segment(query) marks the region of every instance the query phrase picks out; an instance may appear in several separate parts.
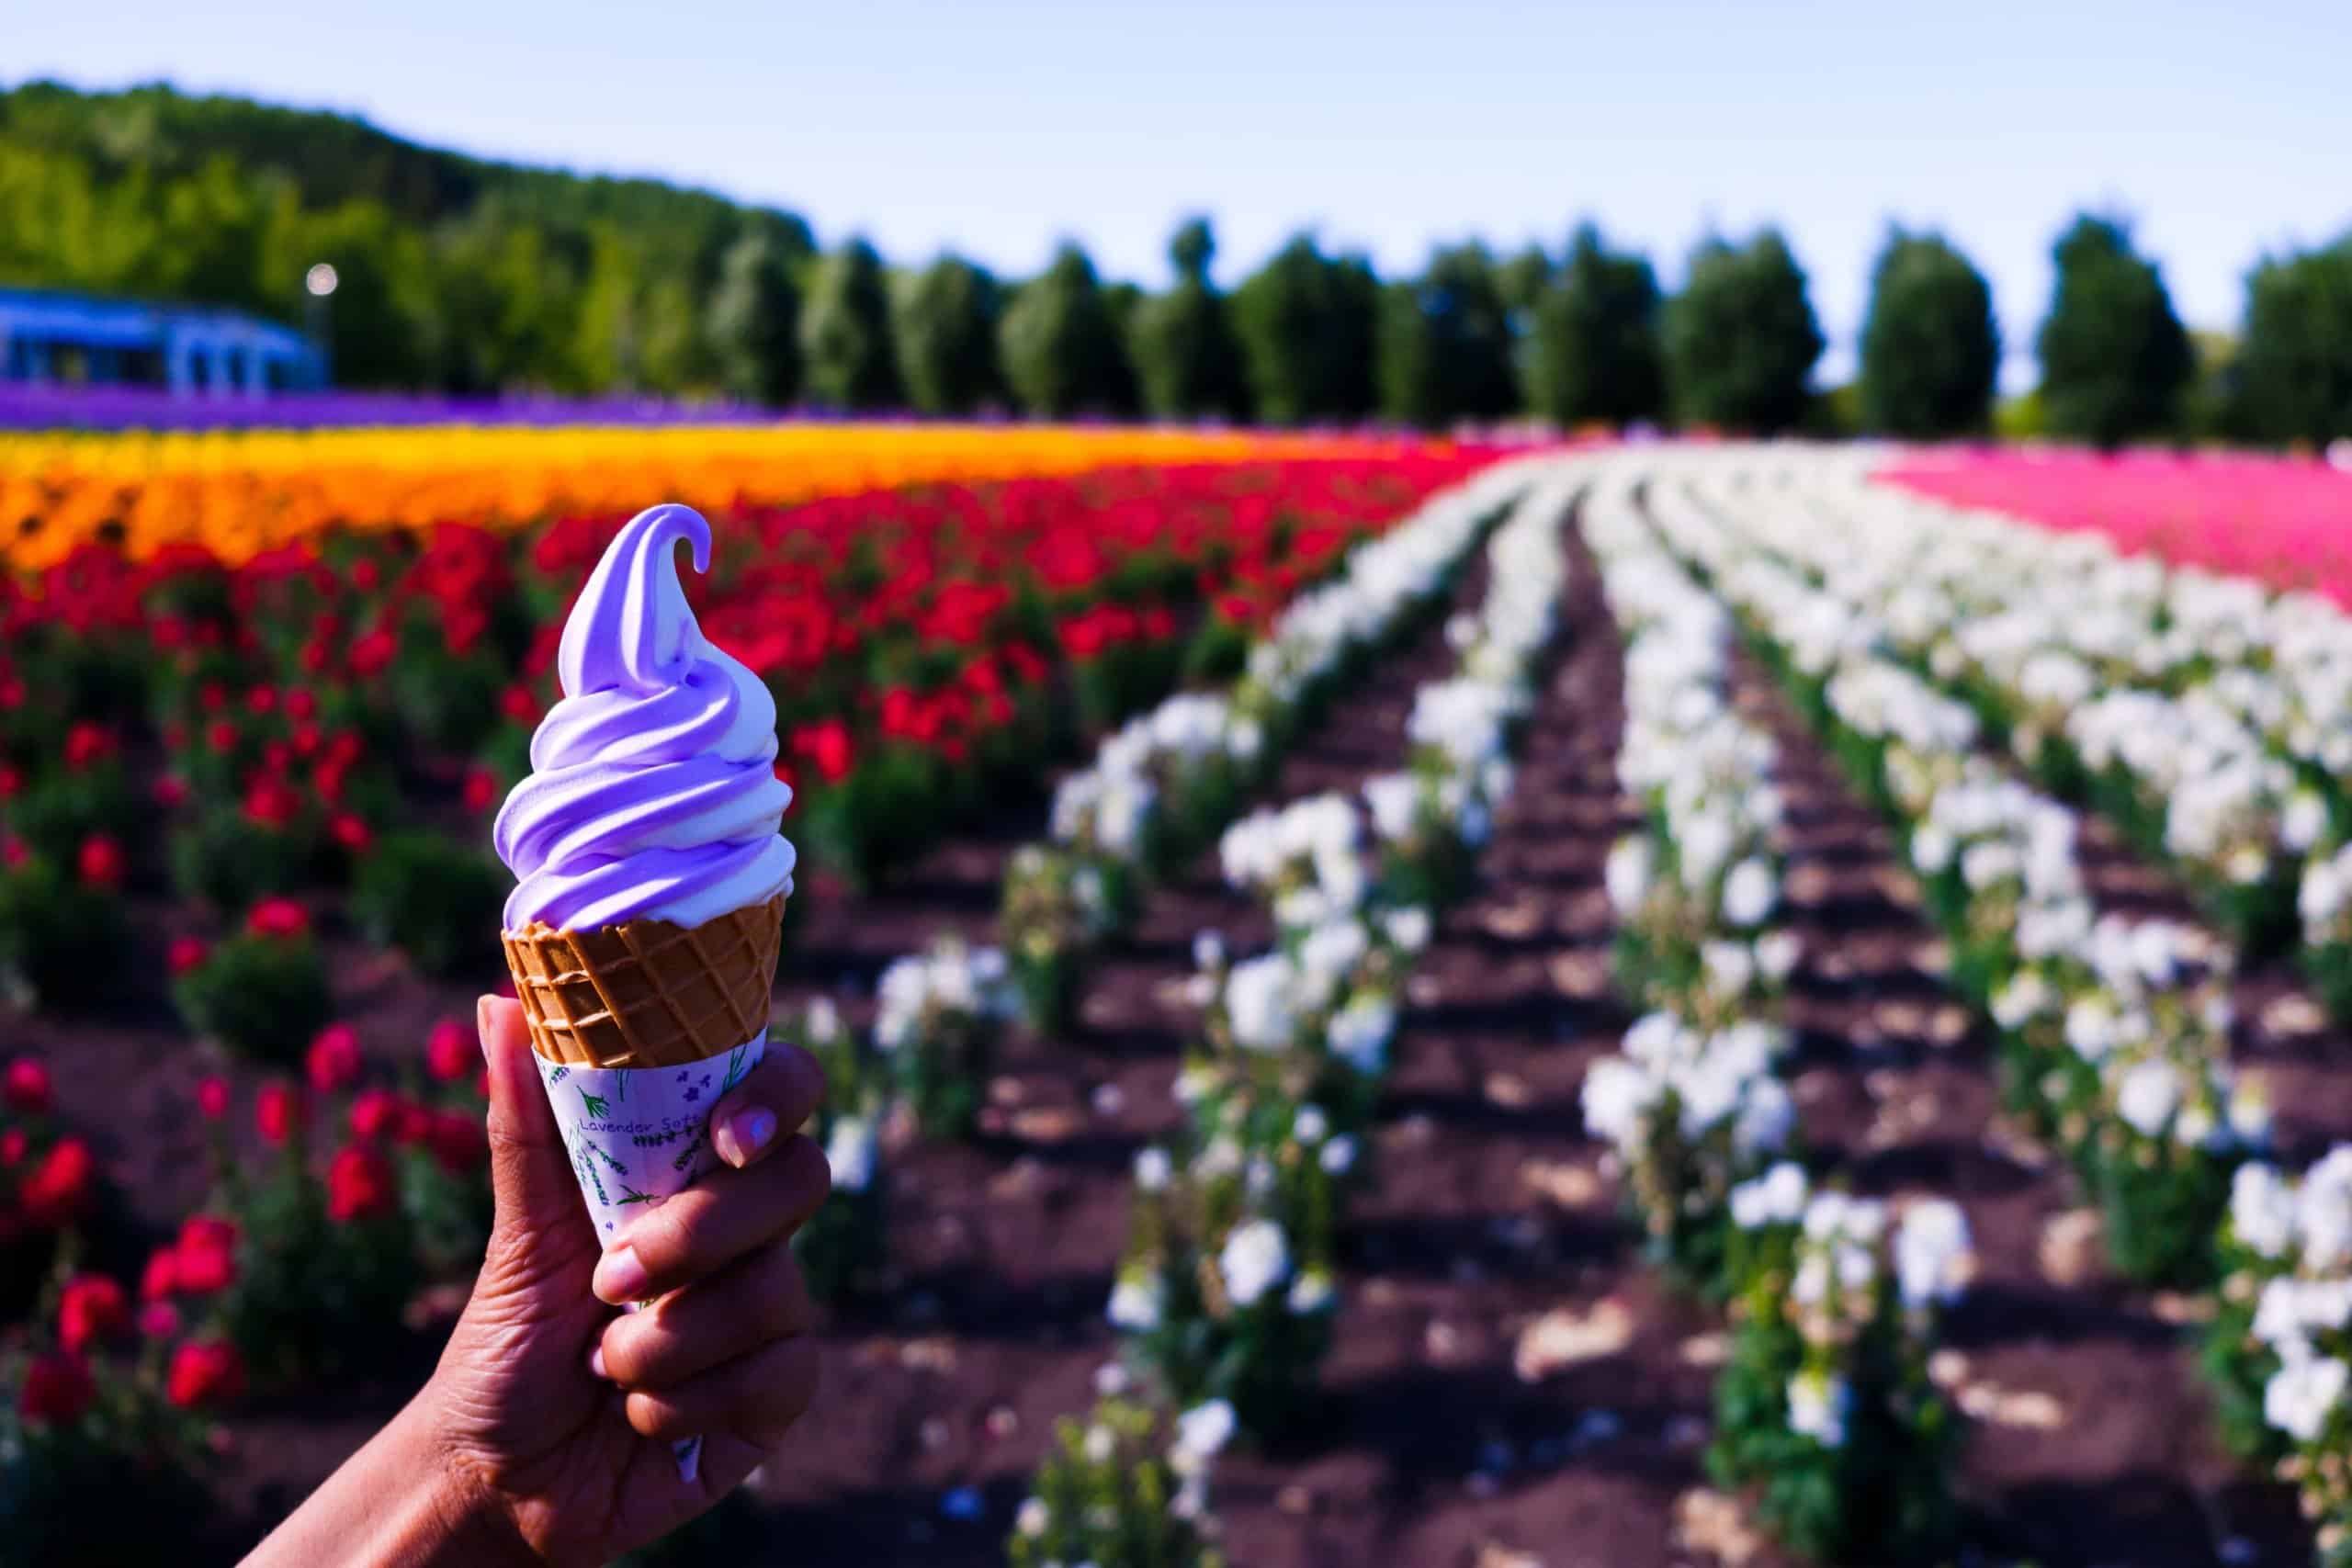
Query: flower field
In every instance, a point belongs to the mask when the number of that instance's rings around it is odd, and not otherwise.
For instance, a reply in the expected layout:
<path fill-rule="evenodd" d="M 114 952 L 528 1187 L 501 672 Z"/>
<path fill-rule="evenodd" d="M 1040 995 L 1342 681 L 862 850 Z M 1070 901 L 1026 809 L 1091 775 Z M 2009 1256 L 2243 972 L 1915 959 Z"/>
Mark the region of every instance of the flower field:
<path fill-rule="evenodd" d="M 528 429 L 0 437 L 0 515 L 10 530 L 0 676 L 0 1493 L 31 1527 L 0 1542 L 0 1562 L 136 1558 L 141 1520 L 98 1503 L 130 1464 L 209 1555 L 228 1560 L 382 1421 L 421 1378 L 481 1251 L 488 1195 L 468 998 L 499 980 L 488 813 L 526 765 L 568 601 L 626 513 L 660 493 L 708 510 L 718 546 L 692 593 L 702 627 L 772 687 L 805 870 L 787 924 L 777 1029 L 826 1061 L 832 1194 L 798 1245 L 828 1314 L 826 1394 L 750 1490 L 662 1553 L 781 1562 L 1060 1564 L 2352 1563 L 2352 631 L 2324 532 L 2352 481 L 2303 467 L 1780 446 L 1636 446 L 1522 454 L 1368 440 L 1147 432 L 709 426 L 612 434 Z"/>

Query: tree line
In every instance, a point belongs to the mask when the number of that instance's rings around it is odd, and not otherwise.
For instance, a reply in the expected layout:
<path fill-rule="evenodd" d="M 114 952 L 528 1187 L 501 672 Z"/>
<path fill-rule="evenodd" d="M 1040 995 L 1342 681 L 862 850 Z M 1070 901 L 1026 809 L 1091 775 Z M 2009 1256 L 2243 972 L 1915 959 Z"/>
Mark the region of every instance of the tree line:
<path fill-rule="evenodd" d="M 760 405 L 957 415 L 1006 408 L 1042 417 L 1216 419 L 1289 424 L 1382 420 L 1430 428 L 1534 413 L 1566 426 L 1652 423 L 1758 433 L 1863 431 L 1921 438 L 1992 431 L 2003 346 L 1986 278 L 1946 236 L 1891 228 L 1875 261 L 1854 383 L 1823 394 L 1813 380 L 1825 344 L 1802 267 L 1777 230 L 1702 240 L 1670 296 L 1647 258 L 1586 222 L 1560 244 L 1499 255 L 1476 242 L 1436 247 L 1417 276 L 1383 279 L 1367 258 L 1300 232 L 1227 293 L 1212 280 L 1216 236 L 1205 219 L 1186 219 L 1169 241 L 1173 283 L 1157 293 L 1102 276 L 1081 246 L 1065 243 L 1037 276 L 1008 280 L 956 254 L 895 267 L 859 237 L 823 251 L 799 216 L 655 181 L 591 177 L 481 161 L 403 141 L 355 118 L 148 87 L 98 95 L 40 82 L 0 93 L 0 282 L 188 299 L 302 321 L 301 275 L 322 260 L 341 275 L 325 322 L 339 382 L 366 387 L 731 397 Z M 2084 213 L 2055 240 L 2056 288 L 2035 341 L 2042 381 L 2002 424 L 2101 444 L 2176 436 L 2320 443 L 2352 431 L 2352 238 L 2259 262 L 2235 339 L 2194 343 L 2124 220 Z"/>

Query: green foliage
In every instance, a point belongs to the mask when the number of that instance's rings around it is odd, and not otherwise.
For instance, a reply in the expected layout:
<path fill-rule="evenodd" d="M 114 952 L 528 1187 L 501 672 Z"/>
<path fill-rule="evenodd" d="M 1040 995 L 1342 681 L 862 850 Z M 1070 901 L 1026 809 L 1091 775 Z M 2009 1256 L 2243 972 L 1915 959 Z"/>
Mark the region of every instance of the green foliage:
<path fill-rule="evenodd" d="M 2230 418 L 2234 430 L 2258 440 L 2279 443 L 2301 441 L 2320 445 L 2352 434 L 2352 231 L 2326 247 L 2265 259 L 2249 274 L 2243 342 L 2229 377 L 2233 391 Z"/>
<path fill-rule="evenodd" d="M 1945 437 L 1982 433 L 1987 426 L 2000 361 L 1999 337 L 1988 283 L 1967 257 L 1937 233 L 1914 234 L 1892 228 L 1873 268 L 1871 299 L 1860 342 L 1860 403 L 1863 424 L 1869 431 L 1912 438 Z"/>
<path fill-rule="evenodd" d="M 368 853 L 356 873 L 350 905 L 353 919 L 373 942 L 399 946 L 422 971 L 437 976 L 458 977 L 479 970 L 491 962 L 492 945 L 487 939 L 496 924 L 507 879 L 498 865 L 474 847 L 434 831 L 416 831 L 387 836 Z"/>
<path fill-rule="evenodd" d="M 182 93 L 160 85 L 97 94 L 37 82 L 0 92 L 0 278 L 25 285 L 175 299 L 240 308 L 307 325 L 301 274 L 319 260 L 335 265 L 341 283 L 322 321 L 343 383 L 489 391 L 519 385 L 571 391 L 640 386 L 674 393 L 715 381 L 718 370 L 702 338 L 700 304 L 717 287 L 723 253 L 750 229 L 795 267 L 812 251 L 808 226 L 796 216 L 654 181 L 612 179 L 485 162 L 404 141 L 354 118 Z"/>
<path fill-rule="evenodd" d="M 1595 422 L 1616 425 L 1662 418 L 1666 411 L 1659 292 L 1649 262 L 1639 254 L 1611 251 L 1597 227 L 1588 221 L 1574 234 L 1563 266 L 1534 301 L 1525 367 L 1530 406 L 1565 428 Z"/>
<path fill-rule="evenodd" d="M 881 258 L 869 243 L 858 236 L 824 259 L 816 271 L 798 325 L 808 395 L 829 408 L 857 411 L 887 408 L 899 401 L 900 394 L 888 320 L 888 287 Z"/>
<path fill-rule="evenodd" d="M 1146 1405 L 1107 1398 L 1082 1421 L 1066 1417 L 1057 1423 L 1054 1444 L 1040 1463 L 1032 1496 L 1024 1502 L 1004 1552 L 1009 1568 L 1044 1568 L 1085 1562 L 1099 1568 L 1221 1568 L 1225 1559 L 1204 1540 L 1201 1525 L 1208 1454 L 1188 1450 Z"/>
<path fill-rule="evenodd" d="M 63 874 L 51 860 L 37 856 L 12 869 L 0 870 L 0 993 L 21 990 L 43 1006 L 87 1002 L 120 987 L 119 946 L 125 936 L 119 897 Z"/>
<path fill-rule="evenodd" d="M 401 1313 L 417 1279 L 407 1215 L 397 1201 L 366 1218 L 338 1224 L 328 1213 L 326 1187 L 300 1163 L 301 1138 L 295 1139 L 264 1181 L 243 1193 L 234 1210 L 240 1235 L 236 1279 L 218 1305 L 222 1324 L 259 1385 L 284 1387 L 367 1364 L 399 1327 Z"/>
<path fill-rule="evenodd" d="M 1807 414 L 1811 370 L 1826 345 L 1807 295 L 1807 279 L 1777 229 L 1765 228 L 1738 248 L 1717 237 L 1703 241 L 1692 254 L 1683 291 L 1666 306 L 1663 347 L 1676 409 L 1682 419 L 1741 434 L 1773 434 L 1792 429 Z"/>
<path fill-rule="evenodd" d="M 308 936 L 289 938 L 243 932 L 221 942 L 199 965 L 176 978 L 173 987 L 175 1001 L 190 1030 L 256 1062 L 288 1067 L 298 1066 L 309 1043 L 332 1017 L 332 1002 L 323 959 L 315 942 Z"/>
<path fill-rule="evenodd" d="M 1310 233 L 1294 237 L 1237 290 L 1232 305 L 1258 418 L 1273 424 L 1359 419 L 1371 412 L 1379 285 L 1369 264 L 1360 256 L 1329 257 Z"/>
<path fill-rule="evenodd" d="M 771 237 L 752 230 L 729 245 L 721 261 L 718 287 L 710 300 L 706 328 L 726 387 L 734 396 L 751 402 L 780 407 L 790 402 L 799 383 L 798 297 L 785 253 Z"/>
<path fill-rule="evenodd" d="M 998 332 L 1004 377 L 1022 409 L 1033 414 L 1061 420 L 1080 413 L 1116 414 L 1133 407 L 1133 379 L 1116 324 L 1091 260 L 1080 246 L 1065 242 L 1045 273 L 1019 288 L 1003 314 Z"/>
<path fill-rule="evenodd" d="M 1378 321 L 1377 365 L 1382 412 L 1392 419 L 1426 428 L 1442 427 L 1461 419 L 1498 419 L 1515 407 L 1511 329 L 1493 260 L 1483 245 L 1473 243 L 1436 250 L 1419 279 L 1390 285 L 1383 291 Z"/>
<path fill-rule="evenodd" d="M 2128 226 L 2118 219 L 2079 215 L 2052 247 L 2057 278 L 2050 310 L 2040 329 L 2036 345 L 2042 367 L 2041 400 L 2052 434 L 2112 449 L 2132 439 L 2166 434 L 2177 426 L 2181 395 L 2193 369 L 2190 345 L 2156 265 L 2137 254 Z"/>
<path fill-rule="evenodd" d="M 1195 217 L 1182 224 L 1170 241 L 1169 254 L 1178 280 L 1168 292 L 1148 299 L 1138 309 L 1129 339 L 1145 410 L 1158 419 L 1184 419 L 1208 417 L 1238 420 L 1247 416 L 1248 397 L 1230 305 L 1211 282 L 1207 272 L 1215 253 L 1215 236 L 1207 219 Z"/>
<path fill-rule="evenodd" d="M 953 254 L 944 254 L 921 272 L 898 277 L 892 295 L 892 324 L 899 367 L 911 407 L 933 416 L 969 414 L 1001 394 L 1001 389 L 997 356 L 997 329 L 1002 308 L 1001 292 L 994 277 L 983 268 Z"/>
<path fill-rule="evenodd" d="M 174 829 L 168 839 L 168 854 L 174 887 L 185 897 L 201 899 L 225 913 L 239 914 L 262 896 L 296 892 L 313 878 L 313 845 L 293 832 L 258 823 L 233 807 L 220 806 L 204 809 L 193 822 Z"/>

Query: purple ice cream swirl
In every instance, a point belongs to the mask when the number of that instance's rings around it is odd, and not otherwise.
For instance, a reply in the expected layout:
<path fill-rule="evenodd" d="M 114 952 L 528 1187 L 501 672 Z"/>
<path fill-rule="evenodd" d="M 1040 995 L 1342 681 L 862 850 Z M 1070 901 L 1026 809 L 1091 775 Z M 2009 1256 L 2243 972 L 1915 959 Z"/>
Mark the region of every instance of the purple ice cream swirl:
<path fill-rule="evenodd" d="M 793 792 L 775 775 L 776 711 L 771 693 L 745 666 L 705 641 L 686 601 L 676 567 L 676 545 L 689 543 L 697 572 L 708 570 L 710 525 L 693 510 L 671 503 L 644 511 L 620 531 L 594 570 L 565 626 L 557 660 L 563 696 L 540 724 L 529 749 L 533 771 L 509 795 L 493 827 L 496 850 L 519 880 L 503 910 L 506 929 L 518 932 L 534 922 L 579 931 L 647 918 L 691 926 L 791 891 L 796 852 L 778 829 Z"/>

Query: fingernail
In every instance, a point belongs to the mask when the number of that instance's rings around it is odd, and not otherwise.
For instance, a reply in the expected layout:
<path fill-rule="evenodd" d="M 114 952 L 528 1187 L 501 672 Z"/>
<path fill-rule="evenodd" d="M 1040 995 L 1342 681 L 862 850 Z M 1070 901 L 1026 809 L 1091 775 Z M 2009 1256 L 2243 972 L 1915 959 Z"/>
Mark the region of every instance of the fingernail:
<path fill-rule="evenodd" d="M 486 994 L 478 998 L 476 1018 L 478 1043 L 487 1060 L 489 1053 L 490 1018 L 492 1004 L 495 998 L 491 995 Z"/>
<path fill-rule="evenodd" d="M 733 1112 L 724 1121 L 714 1136 L 714 1142 L 722 1158 L 738 1168 L 746 1167 L 774 1140 L 777 1127 L 777 1118 L 769 1109 L 755 1106 Z"/>
<path fill-rule="evenodd" d="M 592 1288 L 598 1296 L 607 1301 L 617 1303 L 636 1300 L 641 1295 L 648 1282 L 647 1271 L 631 1247 L 625 1245 L 605 1253 L 599 1261 L 592 1280 Z"/>
<path fill-rule="evenodd" d="M 609 1381 L 601 1343 L 599 1342 L 592 1347 L 589 1358 L 589 1368 L 593 1375 L 600 1380 Z"/>

